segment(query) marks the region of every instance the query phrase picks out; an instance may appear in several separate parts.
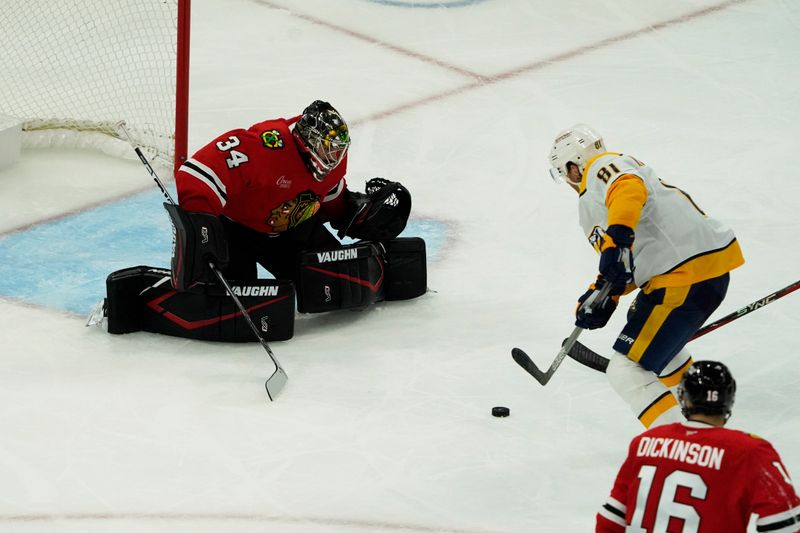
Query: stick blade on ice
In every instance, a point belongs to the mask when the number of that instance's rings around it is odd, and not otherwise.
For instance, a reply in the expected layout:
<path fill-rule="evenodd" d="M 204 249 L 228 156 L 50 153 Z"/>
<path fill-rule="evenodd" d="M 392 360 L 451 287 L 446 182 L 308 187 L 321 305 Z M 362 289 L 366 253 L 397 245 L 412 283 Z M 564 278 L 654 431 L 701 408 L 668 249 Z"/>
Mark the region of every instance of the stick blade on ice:
<path fill-rule="evenodd" d="M 288 381 L 288 377 L 282 367 L 278 366 L 275 371 L 265 382 L 265 387 L 268 395 L 271 401 L 274 401 L 277 396 L 283 389 Z"/>
<path fill-rule="evenodd" d="M 546 373 L 541 371 L 524 351 L 518 348 L 512 348 L 512 357 L 516 363 L 532 376 L 542 385 L 546 385 L 552 376 L 554 372 L 548 372 Z"/>

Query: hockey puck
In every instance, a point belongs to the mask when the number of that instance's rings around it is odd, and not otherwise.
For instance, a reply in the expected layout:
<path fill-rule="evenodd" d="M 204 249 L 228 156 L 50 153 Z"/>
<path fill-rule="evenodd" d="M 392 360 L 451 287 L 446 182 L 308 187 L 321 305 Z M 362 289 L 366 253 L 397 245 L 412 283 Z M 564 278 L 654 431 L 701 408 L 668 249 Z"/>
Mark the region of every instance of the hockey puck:
<path fill-rule="evenodd" d="M 508 407 L 498 406 L 492 408 L 492 415 L 495 417 L 508 417 L 510 414 L 510 410 Z"/>

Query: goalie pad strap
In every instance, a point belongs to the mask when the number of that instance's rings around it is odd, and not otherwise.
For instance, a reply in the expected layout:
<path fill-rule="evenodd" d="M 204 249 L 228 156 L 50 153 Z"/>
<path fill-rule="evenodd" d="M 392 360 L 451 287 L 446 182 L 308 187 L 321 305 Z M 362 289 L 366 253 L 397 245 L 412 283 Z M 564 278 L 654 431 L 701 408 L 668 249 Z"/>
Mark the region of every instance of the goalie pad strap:
<path fill-rule="evenodd" d="M 139 331 L 146 331 L 199 340 L 233 342 L 245 342 L 258 341 L 231 297 L 221 286 L 210 286 L 206 292 L 182 292 L 174 290 L 170 283 L 170 270 L 140 266 L 114 272 L 107 279 L 108 332 L 118 334 Z M 293 336 L 294 328 L 295 295 L 293 284 L 287 280 L 251 280 L 245 283 L 229 282 L 233 291 L 237 296 L 266 341 L 287 340 Z"/>

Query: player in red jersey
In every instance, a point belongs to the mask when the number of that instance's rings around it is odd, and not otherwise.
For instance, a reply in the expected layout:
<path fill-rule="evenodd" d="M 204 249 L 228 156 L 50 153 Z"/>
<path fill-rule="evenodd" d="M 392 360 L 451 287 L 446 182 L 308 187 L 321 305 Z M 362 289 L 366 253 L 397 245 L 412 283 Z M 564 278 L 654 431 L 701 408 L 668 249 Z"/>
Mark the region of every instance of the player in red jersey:
<path fill-rule="evenodd" d="M 757 514 L 756 528 L 758 532 L 787 533 L 800 531 L 800 501 L 780 457 L 769 442 L 753 435 L 723 427 L 730 416 L 736 389 L 735 381 L 725 365 L 711 361 L 697 361 L 689 368 L 682 378 L 678 391 L 680 403 L 687 422 L 658 426 L 634 438 L 630 445 L 628 455 L 617 476 L 611 494 L 597 516 L 596 532 L 699 533 L 745 533 L 751 514 Z"/>
<path fill-rule="evenodd" d="M 348 211 L 348 192 L 345 177 L 350 139 L 348 127 L 341 115 L 327 102 L 315 101 L 296 117 L 263 121 L 244 129 L 236 129 L 220 135 L 198 151 L 181 166 L 176 175 L 179 204 L 186 211 L 221 215 L 230 258 L 224 272 L 236 280 L 256 279 L 256 263 L 260 263 L 277 278 L 294 279 L 300 251 L 312 248 L 337 248 L 342 245 L 322 224 L 327 220 L 344 224 Z"/>
<path fill-rule="evenodd" d="M 227 277 L 233 294 L 240 298 L 254 324 L 258 324 L 266 340 L 285 340 L 293 336 L 295 305 L 298 312 L 311 313 L 363 307 L 379 301 L 415 298 L 426 292 L 425 243 L 420 237 L 397 238 L 405 227 L 411 208 L 410 192 L 399 183 L 376 177 L 367 181 L 364 194 L 347 189 L 345 176 L 350 138 L 348 126 L 338 111 L 325 101 L 316 100 L 294 118 L 269 120 L 219 135 L 180 166 L 176 174 L 178 205 L 164 204 L 174 225 L 171 270 L 140 266 L 113 272 L 107 280 L 108 332 L 125 333 L 143 330 L 205 340 L 246 341 L 255 339 L 219 282 Z M 274 280 L 258 279 L 258 263 L 274 276 Z M 338 240 L 346 236 L 359 240 L 347 246 Z M 329 221 L 337 236 L 325 226 Z"/>

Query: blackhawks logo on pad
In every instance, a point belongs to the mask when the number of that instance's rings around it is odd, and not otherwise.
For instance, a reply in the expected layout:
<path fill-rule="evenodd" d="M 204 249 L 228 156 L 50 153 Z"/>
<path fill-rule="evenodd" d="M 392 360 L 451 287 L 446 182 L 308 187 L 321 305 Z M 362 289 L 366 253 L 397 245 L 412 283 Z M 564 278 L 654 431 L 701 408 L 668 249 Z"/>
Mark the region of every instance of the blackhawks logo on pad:
<path fill-rule="evenodd" d="M 279 131 L 274 129 L 268 131 L 262 132 L 260 136 L 264 147 L 271 149 L 279 149 L 284 146 L 284 142 L 281 136 Z"/>

